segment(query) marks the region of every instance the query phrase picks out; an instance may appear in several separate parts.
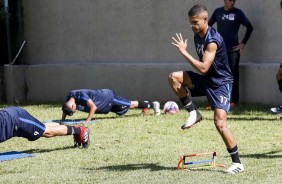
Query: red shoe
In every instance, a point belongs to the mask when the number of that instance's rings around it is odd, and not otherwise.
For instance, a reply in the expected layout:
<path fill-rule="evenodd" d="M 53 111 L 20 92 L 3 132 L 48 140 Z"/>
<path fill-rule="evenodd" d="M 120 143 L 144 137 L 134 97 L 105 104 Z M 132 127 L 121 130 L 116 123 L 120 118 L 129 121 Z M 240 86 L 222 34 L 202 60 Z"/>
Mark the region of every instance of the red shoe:
<path fill-rule="evenodd" d="M 146 116 L 147 114 L 147 108 L 143 108 L 141 114 L 142 116 Z"/>
<path fill-rule="evenodd" d="M 230 103 L 230 108 L 236 107 L 234 106 L 237 105 L 233 102 Z"/>
<path fill-rule="evenodd" d="M 210 105 L 209 105 L 204 109 L 207 110 L 212 110 Z"/>
<path fill-rule="evenodd" d="M 88 148 L 90 144 L 89 133 L 90 135 L 90 129 L 83 126 L 77 126 L 75 127 L 79 127 L 81 131 L 79 135 L 74 135 L 74 147 L 78 147 L 82 146 L 84 148 Z"/>

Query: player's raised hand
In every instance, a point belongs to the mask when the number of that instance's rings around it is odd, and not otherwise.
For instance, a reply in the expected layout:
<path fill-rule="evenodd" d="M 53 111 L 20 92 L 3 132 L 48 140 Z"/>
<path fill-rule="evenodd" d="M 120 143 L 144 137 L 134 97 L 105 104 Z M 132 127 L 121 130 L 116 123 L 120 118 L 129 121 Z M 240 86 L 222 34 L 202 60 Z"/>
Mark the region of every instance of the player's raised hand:
<path fill-rule="evenodd" d="M 181 33 L 176 33 L 176 37 L 172 37 L 173 41 L 172 44 L 176 46 L 178 48 L 179 52 L 183 53 L 186 52 L 187 44 L 187 39 L 184 41 Z"/>

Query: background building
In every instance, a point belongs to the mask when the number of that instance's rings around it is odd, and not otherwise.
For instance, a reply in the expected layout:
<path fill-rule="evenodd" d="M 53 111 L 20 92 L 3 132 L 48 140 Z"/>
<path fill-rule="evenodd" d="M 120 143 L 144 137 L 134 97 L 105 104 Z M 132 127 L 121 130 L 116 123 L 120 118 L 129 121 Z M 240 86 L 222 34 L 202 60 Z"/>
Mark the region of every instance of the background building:
<path fill-rule="evenodd" d="M 223 0 L 164 0 L 160 1 L 150 0 L 80 0 L 24 0 L 19 2 L 22 4 L 24 33 L 23 40 L 27 40 L 20 58 L 14 65 L 4 65 L 4 73 L 5 81 L 3 98 L 9 103 L 16 99 L 20 101 L 27 101 L 32 103 L 61 102 L 65 100 L 65 95 L 69 90 L 79 88 L 110 88 L 126 98 L 145 100 L 155 99 L 164 102 L 170 100 L 177 100 L 167 82 L 167 77 L 170 72 L 177 70 L 187 70 L 191 69 L 190 65 L 181 57 L 171 43 L 171 37 L 180 32 L 188 39 L 189 49 L 196 58 L 196 54 L 193 42 L 193 33 L 188 24 L 187 12 L 194 4 L 201 3 L 206 5 L 211 16 L 215 8 L 223 5 Z M 254 28 L 252 35 L 241 55 L 240 78 L 240 102 L 270 104 L 276 105 L 281 104 L 282 100 L 275 77 L 276 72 L 282 60 L 281 43 L 282 18 L 279 1 L 251 0 L 237 0 L 236 6 L 243 10 L 250 20 Z M 240 32 L 242 36 L 246 28 L 242 27 Z M 203 100 L 206 98 L 198 98 L 194 100 Z M 17 54 L 13 52 L 13 57 Z"/>

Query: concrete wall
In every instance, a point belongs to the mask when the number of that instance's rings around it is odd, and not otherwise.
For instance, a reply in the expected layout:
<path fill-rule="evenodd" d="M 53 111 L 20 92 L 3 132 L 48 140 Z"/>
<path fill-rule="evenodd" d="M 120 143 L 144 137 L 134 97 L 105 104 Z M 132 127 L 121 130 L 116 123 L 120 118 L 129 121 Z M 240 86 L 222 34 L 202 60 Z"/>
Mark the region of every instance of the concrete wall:
<path fill-rule="evenodd" d="M 81 88 L 88 89 L 109 88 L 114 90 L 119 95 L 132 100 L 160 100 L 158 101 L 176 100 L 174 95 L 167 82 L 167 77 L 170 72 L 185 67 L 183 64 L 176 64 L 172 66 L 168 64 L 133 64 L 120 63 L 116 64 L 92 64 L 46 65 L 28 65 L 15 66 L 5 65 L 5 77 L 10 83 L 6 85 L 7 100 L 11 102 L 14 100 L 23 101 L 27 100 L 27 101 L 36 103 L 49 102 L 64 102 L 67 92 L 73 89 L 79 89 Z"/>
<path fill-rule="evenodd" d="M 186 64 L 177 63 L 175 64 L 129 64 L 125 63 L 111 64 L 86 64 L 50 65 L 11 66 L 5 65 L 5 77 L 9 82 L 6 87 L 7 100 L 11 102 L 15 100 L 22 101 L 26 100 L 33 103 L 60 102 L 64 102 L 66 95 L 69 90 L 83 88 L 97 89 L 100 88 L 108 88 L 112 89 L 119 95 L 132 100 L 157 100 L 163 103 L 169 100 L 178 100 L 173 93 L 168 84 L 167 77 L 171 72 L 184 69 L 191 70 Z M 240 94 L 240 102 L 247 103 L 256 103 L 277 105 L 282 104 L 282 99 L 275 78 L 276 69 L 280 66 L 277 64 L 256 64 L 246 63 L 240 66 L 241 75 Z M 193 98 L 194 101 L 205 101 L 206 97 Z"/>
<path fill-rule="evenodd" d="M 189 41 L 188 50 L 196 57 L 195 50 L 193 43 L 193 34 L 188 24 L 187 12 L 192 5 L 199 3 L 205 3 L 211 15 L 215 8 L 223 5 L 223 0 L 208 1 L 204 0 L 165 0 L 159 1 L 151 0 L 49 0 L 24 0 L 24 7 L 25 16 L 24 20 L 26 45 L 25 50 L 25 66 L 5 66 L 6 99 L 9 103 L 15 99 L 37 103 L 52 102 L 63 102 L 66 94 L 69 90 L 80 88 L 110 88 L 114 90 L 120 95 L 130 99 L 147 100 L 158 100 L 162 102 L 169 100 L 176 100 L 174 95 L 167 82 L 167 75 L 174 70 L 187 70 L 191 68 L 171 43 L 171 37 L 177 32 L 182 32 Z M 279 1 L 253 0 L 237 0 L 236 5 L 244 11 L 254 26 L 254 30 L 250 40 L 241 55 L 241 102 L 272 104 L 281 104 L 280 95 L 275 78 L 275 74 L 282 59 L 281 45 L 282 41 L 281 32 L 282 28 L 281 13 Z M 239 35 L 243 35 L 246 29 L 242 28 Z"/>
<path fill-rule="evenodd" d="M 184 62 L 182 58 L 171 44 L 171 37 L 177 32 L 183 33 L 189 40 L 189 50 L 196 56 L 193 42 L 192 31 L 188 23 L 187 12 L 194 4 L 201 3 L 206 5 L 211 15 L 215 8 L 223 5 L 223 0 L 213 0 L 211 1 L 201 0 L 90 0 L 25 0 L 25 29 L 27 44 L 25 56 L 27 64 L 47 64 L 70 63 L 103 63 L 108 62 L 137 63 L 170 63 L 171 61 Z M 254 30 L 250 39 L 242 53 L 241 62 L 262 63 L 271 63 L 275 62 L 280 63 L 282 60 L 281 46 L 282 40 L 281 32 L 282 28 L 282 12 L 280 9 L 280 0 L 236 0 L 236 6 L 242 9 L 253 24 Z M 241 27 L 240 35 L 245 32 L 245 28 Z"/>

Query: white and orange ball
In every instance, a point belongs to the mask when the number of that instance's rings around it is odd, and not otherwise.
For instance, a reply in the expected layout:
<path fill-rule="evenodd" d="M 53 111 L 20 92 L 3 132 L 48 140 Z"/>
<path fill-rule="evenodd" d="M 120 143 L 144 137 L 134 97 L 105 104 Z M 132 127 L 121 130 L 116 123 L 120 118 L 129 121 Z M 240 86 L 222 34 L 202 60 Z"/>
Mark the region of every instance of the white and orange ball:
<path fill-rule="evenodd" d="M 175 114 L 179 112 L 179 108 L 176 102 L 172 101 L 169 101 L 165 103 L 163 109 L 164 113 L 167 114 Z"/>

